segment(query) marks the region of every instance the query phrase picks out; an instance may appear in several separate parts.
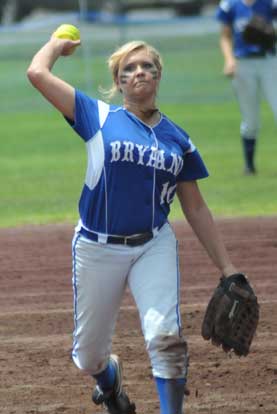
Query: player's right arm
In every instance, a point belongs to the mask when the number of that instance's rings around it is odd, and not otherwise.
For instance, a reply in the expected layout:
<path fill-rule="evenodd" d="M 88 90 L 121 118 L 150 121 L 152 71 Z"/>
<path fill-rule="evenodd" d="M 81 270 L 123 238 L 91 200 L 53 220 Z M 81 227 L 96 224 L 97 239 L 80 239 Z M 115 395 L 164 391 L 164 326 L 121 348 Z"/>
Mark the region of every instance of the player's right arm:
<path fill-rule="evenodd" d="M 233 49 L 232 29 L 230 25 L 224 24 L 223 24 L 221 28 L 220 37 L 220 45 L 221 49 L 224 59 L 224 67 L 223 71 L 226 76 L 232 76 L 235 74 L 236 68 L 236 60 L 234 56 Z"/>
<path fill-rule="evenodd" d="M 27 75 L 33 86 L 39 90 L 41 94 L 65 116 L 74 122 L 75 96 L 75 89 L 66 82 L 51 73 L 52 68 L 56 61 L 61 56 L 66 56 L 69 54 L 72 47 L 80 44 L 80 41 L 73 41 L 66 39 L 59 39 L 53 36 L 37 53 L 34 57 L 27 71 Z"/>

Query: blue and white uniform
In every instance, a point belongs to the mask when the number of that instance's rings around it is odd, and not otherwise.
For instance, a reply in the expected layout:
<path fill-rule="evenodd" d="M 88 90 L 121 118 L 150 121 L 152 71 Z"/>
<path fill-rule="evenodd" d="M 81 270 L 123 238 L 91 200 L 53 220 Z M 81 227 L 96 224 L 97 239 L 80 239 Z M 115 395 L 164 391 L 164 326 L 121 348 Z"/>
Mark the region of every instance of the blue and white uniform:
<path fill-rule="evenodd" d="M 154 376 L 164 378 L 182 378 L 186 373 L 186 343 L 182 333 L 179 309 L 179 271 L 176 239 L 167 219 L 178 181 L 203 179 L 209 175 L 199 154 L 186 132 L 162 114 L 159 123 L 151 128 L 123 107 L 110 105 L 89 97 L 76 89 L 75 108 L 75 122 L 70 124 L 86 143 L 88 163 L 85 181 L 79 204 L 80 219 L 73 242 L 73 276 L 75 328 L 74 335 L 73 358 L 77 366 L 93 375 L 102 371 L 106 365 L 111 349 L 112 336 L 120 304 L 126 285 L 130 288 L 138 308 L 143 332 L 152 364 Z M 167 359 L 162 349 L 163 343 L 171 354 Z"/>
<path fill-rule="evenodd" d="M 217 13 L 217 18 L 222 23 L 231 26 L 233 31 L 233 44 L 234 54 L 236 58 L 243 58 L 251 56 L 256 56 L 261 54 L 263 58 L 263 51 L 261 47 L 256 45 L 246 43 L 243 39 L 243 32 L 247 24 L 254 14 L 255 15 L 263 16 L 268 23 L 272 23 L 273 19 L 277 17 L 277 0 L 255 0 L 251 5 L 241 0 L 221 0 Z M 274 49 L 268 54 L 275 54 Z"/>
<path fill-rule="evenodd" d="M 272 109 L 276 122 L 277 120 L 277 61 L 275 48 L 269 51 L 264 51 L 260 46 L 252 44 L 247 44 L 243 39 L 242 33 L 245 27 L 253 15 L 258 15 L 264 17 L 268 23 L 272 23 L 273 19 L 277 18 L 277 0 L 254 0 L 250 3 L 245 0 L 221 0 L 217 10 L 217 18 L 223 25 L 227 25 L 232 29 L 233 39 L 233 53 L 237 60 L 237 66 L 235 75 L 233 79 L 233 85 L 240 107 L 242 119 L 241 121 L 240 132 L 245 144 L 245 151 L 248 150 L 247 146 L 253 146 L 252 150 L 254 151 L 255 142 L 260 128 L 260 105 L 263 92 Z"/>
<path fill-rule="evenodd" d="M 76 121 L 73 128 L 86 142 L 88 157 L 88 165 L 85 183 L 79 204 L 80 216 L 80 226 L 90 231 L 106 235 L 129 235 L 146 232 L 162 226 L 167 220 L 171 202 L 174 197 L 177 182 L 184 180 L 194 180 L 206 176 L 207 172 L 199 155 L 186 133 L 163 115 L 158 125 L 152 128 L 142 122 L 134 115 L 121 107 L 111 106 L 101 101 L 90 98 L 77 90 L 76 95 Z"/>

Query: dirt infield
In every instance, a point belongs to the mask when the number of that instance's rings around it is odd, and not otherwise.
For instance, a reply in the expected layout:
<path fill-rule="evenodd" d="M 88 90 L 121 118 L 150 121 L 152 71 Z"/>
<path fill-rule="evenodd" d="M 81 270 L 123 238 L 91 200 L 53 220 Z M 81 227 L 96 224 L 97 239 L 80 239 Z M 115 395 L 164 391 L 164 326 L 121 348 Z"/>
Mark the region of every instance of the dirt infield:
<path fill-rule="evenodd" d="M 0 387 L 0 414 L 89 414 L 103 412 L 90 402 L 92 380 L 78 371 L 71 361 L 72 303 L 71 276 L 71 241 L 73 229 L 71 225 L 51 225 L 39 227 L 26 227 L 19 229 L 0 229 L 1 284 L 0 337 L 0 358 L 1 364 Z M 189 381 L 190 395 L 186 407 L 186 414 L 202 413 L 209 414 L 277 413 L 277 218 L 260 218 L 255 219 L 219 220 L 218 224 L 231 256 L 238 267 L 249 275 L 258 295 L 261 306 L 261 319 L 257 335 L 252 346 L 252 351 L 246 359 L 227 355 L 203 340 L 200 335 L 200 326 L 205 306 L 219 275 L 187 225 L 175 222 L 174 227 L 180 243 L 182 286 L 181 294 L 183 322 L 189 345 L 191 359 Z M 148 357 L 145 351 L 137 314 L 132 298 L 127 291 L 123 301 L 116 332 L 113 351 L 122 357 L 124 365 L 124 381 L 131 397 L 136 402 L 138 414 L 158 414 L 159 410 Z"/>

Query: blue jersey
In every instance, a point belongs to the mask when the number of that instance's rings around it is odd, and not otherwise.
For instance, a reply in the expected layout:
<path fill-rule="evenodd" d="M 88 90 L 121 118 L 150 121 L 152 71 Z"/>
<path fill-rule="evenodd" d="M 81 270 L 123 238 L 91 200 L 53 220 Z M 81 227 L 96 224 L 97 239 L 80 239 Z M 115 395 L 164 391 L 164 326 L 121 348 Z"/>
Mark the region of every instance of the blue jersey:
<path fill-rule="evenodd" d="M 121 235 L 125 236 L 150 231 L 160 227 L 166 222 L 178 181 L 195 180 L 209 175 L 199 154 L 186 133 L 179 127 L 162 114 L 159 123 L 153 127 L 148 126 L 133 114 L 122 107 L 107 104 L 100 100 L 91 98 L 76 89 L 75 98 L 75 122 L 70 124 L 86 143 L 88 162 L 85 182 L 79 203 L 80 221 L 80 226 L 86 230 L 106 235 Z"/>
<path fill-rule="evenodd" d="M 233 35 L 233 41 L 234 55 L 238 58 L 247 56 L 256 53 L 262 52 L 261 47 L 254 45 L 245 43 L 242 37 L 243 31 L 246 25 L 254 14 L 264 17 L 268 23 L 272 23 L 272 20 L 277 17 L 277 0 L 256 0 L 250 5 L 246 4 L 243 0 L 221 0 L 217 10 L 217 19 L 222 23 L 232 27 Z"/>

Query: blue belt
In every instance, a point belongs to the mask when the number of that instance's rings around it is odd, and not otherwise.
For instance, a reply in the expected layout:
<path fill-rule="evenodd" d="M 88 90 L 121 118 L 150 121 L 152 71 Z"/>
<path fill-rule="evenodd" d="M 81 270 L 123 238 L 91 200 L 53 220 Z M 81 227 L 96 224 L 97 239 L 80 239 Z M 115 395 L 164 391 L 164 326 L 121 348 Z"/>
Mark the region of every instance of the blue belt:
<path fill-rule="evenodd" d="M 154 234 L 152 231 L 148 231 L 150 232 L 147 232 L 131 236 L 107 236 L 106 241 L 106 243 L 127 245 L 133 247 L 137 246 L 142 245 L 154 238 Z M 82 227 L 79 231 L 80 234 L 93 241 L 99 242 L 100 236 L 96 233 L 87 230 Z"/>

